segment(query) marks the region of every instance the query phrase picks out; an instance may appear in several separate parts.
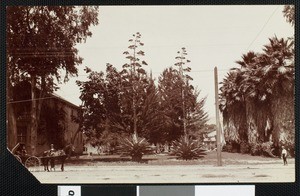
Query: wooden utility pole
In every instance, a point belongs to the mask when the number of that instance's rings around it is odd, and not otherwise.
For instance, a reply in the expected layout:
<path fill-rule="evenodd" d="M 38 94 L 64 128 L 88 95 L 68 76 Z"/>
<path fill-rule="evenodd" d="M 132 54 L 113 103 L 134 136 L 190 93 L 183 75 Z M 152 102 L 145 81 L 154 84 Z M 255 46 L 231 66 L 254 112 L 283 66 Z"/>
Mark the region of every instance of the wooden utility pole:
<path fill-rule="evenodd" d="M 215 89 L 215 99 L 216 117 L 216 125 L 217 131 L 216 129 L 217 139 L 216 137 L 217 145 L 217 166 L 222 166 L 221 155 L 221 138 L 219 116 L 219 105 L 218 88 L 218 74 L 217 67 L 215 67 L 214 70 Z"/>

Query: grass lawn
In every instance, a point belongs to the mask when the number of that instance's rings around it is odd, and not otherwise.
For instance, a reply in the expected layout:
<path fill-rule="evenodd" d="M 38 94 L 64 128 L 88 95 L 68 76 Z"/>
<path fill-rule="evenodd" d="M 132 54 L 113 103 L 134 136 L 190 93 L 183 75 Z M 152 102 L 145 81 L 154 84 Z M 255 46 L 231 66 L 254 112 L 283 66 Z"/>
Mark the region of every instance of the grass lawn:
<path fill-rule="evenodd" d="M 130 157 L 123 157 L 119 155 L 93 155 L 92 157 L 87 155 L 80 156 L 78 159 L 74 158 L 66 161 L 67 164 L 86 165 L 101 165 L 105 166 L 105 165 L 109 166 L 130 165 L 217 165 L 217 155 L 216 150 L 212 152 L 208 152 L 203 158 L 196 160 L 191 160 L 187 161 L 181 160 L 176 159 L 176 157 L 165 154 L 161 154 L 147 155 L 143 156 L 142 163 L 132 162 Z M 233 165 L 256 164 L 267 164 L 280 163 L 282 160 L 279 158 L 273 158 L 258 156 L 253 156 L 245 154 L 235 153 L 222 152 L 222 165 Z M 289 163 L 294 163 L 294 159 L 288 159 Z"/>

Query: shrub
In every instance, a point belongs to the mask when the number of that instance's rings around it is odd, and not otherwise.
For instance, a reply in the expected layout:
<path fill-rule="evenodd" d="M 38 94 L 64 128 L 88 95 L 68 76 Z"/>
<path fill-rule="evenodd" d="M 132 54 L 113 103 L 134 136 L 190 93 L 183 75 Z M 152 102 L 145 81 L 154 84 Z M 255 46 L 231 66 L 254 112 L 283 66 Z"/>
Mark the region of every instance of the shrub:
<path fill-rule="evenodd" d="M 232 144 L 232 143 L 227 141 L 223 148 L 223 151 L 228 152 L 232 152 L 232 147 L 233 149 Z"/>
<path fill-rule="evenodd" d="M 250 146 L 246 141 L 242 141 L 240 144 L 240 153 L 245 154 L 249 153 L 250 151 Z"/>
<path fill-rule="evenodd" d="M 225 152 L 234 153 L 239 152 L 240 146 L 240 144 L 235 141 L 226 141 L 226 143 L 224 147 L 223 147 Z"/>
<path fill-rule="evenodd" d="M 254 156 L 258 156 L 262 154 L 262 149 L 261 144 L 257 143 L 253 143 L 251 144 L 250 145 L 250 154 Z"/>
<path fill-rule="evenodd" d="M 272 142 L 266 142 L 262 143 L 253 143 L 250 145 L 251 147 L 250 151 L 251 155 L 258 156 L 262 155 L 265 156 L 271 157 L 275 157 L 274 152 L 275 149 Z"/>
<path fill-rule="evenodd" d="M 290 157 L 295 157 L 295 144 L 290 142 L 288 143 L 287 143 L 284 145 L 286 148 L 288 152 L 288 155 L 292 156 Z"/>
<path fill-rule="evenodd" d="M 273 147 L 273 143 L 271 142 L 264 142 L 266 143 L 262 143 L 261 146 L 262 154 L 265 156 L 275 157 L 274 152 L 275 148 Z"/>
<path fill-rule="evenodd" d="M 201 148 L 203 147 L 199 145 L 198 142 L 193 141 L 191 138 L 187 139 L 184 138 L 186 137 L 182 137 L 177 141 L 173 142 L 173 147 L 171 150 L 171 155 L 173 155 L 177 156 L 178 159 L 189 160 L 201 158 L 205 155 L 207 155 L 203 152 L 206 151 Z"/>
<path fill-rule="evenodd" d="M 120 139 L 120 143 L 117 149 L 117 151 L 123 155 L 132 157 L 132 161 L 139 162 L 141 162 L 142 158 L 143 155 L 152 153 L 153 151 L 150 145 L 146 140 L 145 138 L 137 138 L 137 140 L 134 139 L 132 135 L 131 137 L 126 137 L 122 139 Z"/>

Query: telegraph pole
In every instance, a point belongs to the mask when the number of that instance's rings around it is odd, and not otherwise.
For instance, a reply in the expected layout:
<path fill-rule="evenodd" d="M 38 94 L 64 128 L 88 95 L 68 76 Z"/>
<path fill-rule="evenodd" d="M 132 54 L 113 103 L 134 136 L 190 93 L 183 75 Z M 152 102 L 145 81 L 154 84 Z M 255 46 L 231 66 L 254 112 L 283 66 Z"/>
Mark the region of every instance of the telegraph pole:
<path fill-rule="evenodd" d="M 221 133 L 220 129 L 219 112 L 219 105 L 218 88 L 218 74 L 217 67 L 215 67 L 214 70 L 215 89 L 215 99 L 216 117 L 216 126 L 217 128 L 216 133 L 217 139 L 216 137 L 217 145 L 217 166 L 222 166 L 221 153 Z"/>

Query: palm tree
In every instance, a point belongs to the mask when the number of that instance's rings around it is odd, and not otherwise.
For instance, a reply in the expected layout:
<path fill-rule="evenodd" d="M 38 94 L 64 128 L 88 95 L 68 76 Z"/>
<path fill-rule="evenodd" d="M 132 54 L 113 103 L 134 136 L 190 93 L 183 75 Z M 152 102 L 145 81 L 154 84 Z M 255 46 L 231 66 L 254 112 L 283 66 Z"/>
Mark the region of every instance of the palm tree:
<path fill-rule="evenodd" d="M 220 88 L 221 93 L 220 96 L 220 110 L 223 114 L 224 134 L 226 142 L 234 142 L 239 143 L 241 140 L 241 135 L 243 135 L 243 130 L 242 132 L 240 128 L 243 123 L 239 121 L 243 118 L 238 118 L 238 116 L 245 116 L 245 111 L 239 109 L 244 107 L 243 100 L 243 95 L 238 91 L 238 87 L 237 82 L 238 72 L 232 71 L 227 74 L 227 75 L 221 83 L 222 85 Z"/>
<path fill-rule="evenodd" d="M 272 135 L 275 146 L 278 146 L 280 141 L 284 142 L 291 142 L 294 138 L 294 90 L 294 53 L 293 51 L 294 45 L 291 40 L 279 39 L 276 36 L 269 39 L 270 43 L 263 48 L 264 53 L 259 56 L 258 59 L 260 65 L 259 69 L 255 70 L 255 75 L 260 78 L 260 80 L 256 87 L 259 93 L 258 98 L 265 101 L 269 106 L 272 123 Z"/>
<path fill-rule="evenodd" d="M 263 47 L 263 53 L 257 54 L 251 51 L 242 56 L 242 60 L 236 62 L 242 67 L 238 68 L 233 68 L 222 82 L 220 108 L 223 114 L 224 119 L 225 135 L 227 140 L 232 138 L 241 143 L 246 142 L 252 144 L 268 142 L 271 138 L 277 148 L 280 142 L 293 144 L 295 135 L 294 130 L 294 44 L 293 40 L 274 37 L 268 40 L 271 42 Z"/>
<path fill-rule="evenodd" d="M 285 19 L 286 17 L 287 22 L 291 23 L 292 26 L 296 25 L 295 24 L 295 6 L 293 5 L 285 5 L 284 8 L 283 12 Z"/>
<path fill-rule="evenodd" d="M 223 86 L 220 88 L 221 92 L 221 102 L 225 108 L 221 109 L 223 113 L 225 129 L 225 137 L 227 134 L 227 139 L 231 140 L 235 138 L 233 141 L 240 143 L 256 142 L 257 138 L 257 132 L 255 114 L 255 105 L 252 100 L 255 95 L 253 90 L 255 89 L 255 83 L 254 78 L 251 71 L 257 68 L 256 60 L 257 54 L 251 51 L 242 56 L 242 60 L 235 62 L 241 66 L 241 68 L 233 68 L 226 77 L 223 82 Z"/>
<path fill-rule="evenodd" d="M 242 59 L 241 61 L 237 61 L 235 62 L 241 66 L 241 68 L 239 69 L 235 69 L 238 71 L 240 79 L 239 80 L 239 84 L 238 82 L 239 87 L 238 91 L 243 95 L 243 102 L 244 110 L 246 117 L 246 126 L 245 135 L 247 135 L 246 142 L 244 139 L 244 142 L 249 143 L 256 143 L 258 140 L 258 132 L 257 125 L 256 112 L 257 114 L 256 106 L 256 102 L 255 104 L 257 94 L 256 87 L 256 83 L 258 82 L 258 78 L 253 74 L 253 70 L 257 69 L 258 68 L 257 61 L 257 54 L 251 51 L 250 51 L 246 54 L 242 55 Z"/>

